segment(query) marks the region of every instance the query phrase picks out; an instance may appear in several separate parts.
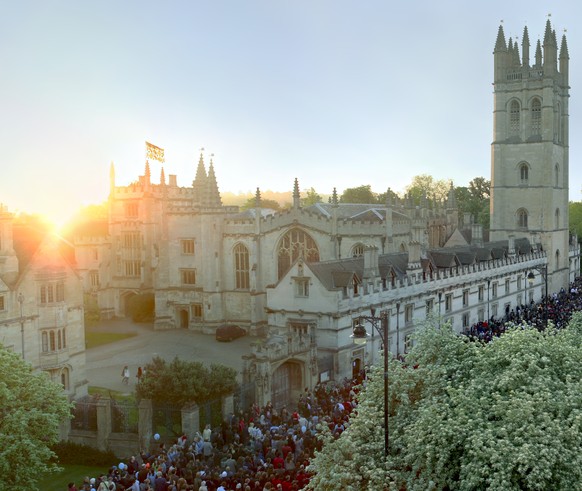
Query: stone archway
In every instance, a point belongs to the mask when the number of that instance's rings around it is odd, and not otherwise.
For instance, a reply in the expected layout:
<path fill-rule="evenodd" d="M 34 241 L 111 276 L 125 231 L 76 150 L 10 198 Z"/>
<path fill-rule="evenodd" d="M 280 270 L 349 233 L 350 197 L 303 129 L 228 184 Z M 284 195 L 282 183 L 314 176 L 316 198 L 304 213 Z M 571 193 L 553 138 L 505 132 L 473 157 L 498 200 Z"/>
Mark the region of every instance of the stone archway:
<path fill-rule="evenodd" d="M 272 377 L 271 392 L 271 401 L 276 410 L 284 406 L 291 406 L 297 402 L 303 386 L 303 364 L 297 361 L 287 361 L 278 367 L 274 372 Z"/>
<path fill-rule="evenodd" d="M 131 318 L 131 314 L 130 309 L 131 299 L 137 295 L 134 291 L 125 291 L 120 297 L 120 312 L 122 312 L 124 317 Z"/>

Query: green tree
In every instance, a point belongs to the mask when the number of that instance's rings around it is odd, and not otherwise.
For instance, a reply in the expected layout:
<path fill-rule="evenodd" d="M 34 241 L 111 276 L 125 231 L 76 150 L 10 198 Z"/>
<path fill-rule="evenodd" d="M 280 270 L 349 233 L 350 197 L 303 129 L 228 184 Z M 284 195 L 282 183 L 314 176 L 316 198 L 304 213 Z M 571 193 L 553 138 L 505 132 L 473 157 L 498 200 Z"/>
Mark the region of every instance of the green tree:
<path fill-rule="evenodd" d="M 261 208 L 266 208 L 278 211 L 282 209 L 280 205 L 277 201 L 270 199 L 261 199 Z M 256 201 L 255 196 L 248 198 L 246 202 L 240 207 L 241 210 L 254 209 L 256 206 Z"/>
<path fill-rule="evenodd" d="M 407 193 L 411 194 L 414 200 L 415 204 L 419 204 L 423 195 L 426 195 L 427 198 L 431 200 L 444 200 L 447 198 L 450 187 L 450 181 L 444 180 L 436 180 L 431 175 L 425 174 L 413 176 L 412 182 L 406 188 Z"/>
<path fill-rule="evenodd" d="M 363 185 L 353 188 L 349 188 L 345 189 L 340 197 L 340 203 L 354 203 L 369 204 L 373 204 L 377 203 L 377 195 L 371 189 L 371 185 Z"/>
<path fill-rule="evenodd" d="M 582 202 L 569 202 L 569 229 L 570 233 L 578 236 L 578 240 L 581 241 L 582 239 Z"/>
<path fill-rule="evenodd" d="M 429 327 L 419 332 L 416 345 L 403 364 L 395 359 L 389 362 L 389 456 L 384 455 L 383 400 L 383 375 L 380 367 L 372 367 L 369 382 L 360 394 L 357 413 L 351 418 L 349 426 L 336 441 L 326 431 L 322 451 L 317 453 L 310 467 L 315 473 L 308 489 L 327 490 L 438 490 L 500 490 L 580 489 L 582 474 L 582 313 L 576 313 L 566 329 L 541 332 L 527 326 L 515 327 L 491 344 L 475 343 L 455 334 L 450 328 L 437 329 Z"/>
<path fill-rule="evenodd" d="M 0 490 L 15 489 L 38 490 L 37 482 L 48 474 L 58 471 L 58 467 L 54 461 L 55 455 L 50 447 L 60 440 L 59 428 L 61 423 L 70 417 L 72 407 L 65 397 L 61 386 L 49 380 L 46 373 L 33 371 L 30 365 L 24 362 L 19 355 L 0 346 Z"/>
<path fill-rule="evenodd" d="M 180 407 L 193 402 L 200 403 L 210 401 L 233 392 L 236 385 L 237 370 L 218 364 L 213 364 L 208 368 L 199 362 L 189 362 L 175 358 L 172 362 L 168 363 L 160 357 L 154 357 L 151 363 L 145 365 L 145 373 L 136 389 L 137 398 L 151 399 L 155 403 L 168 404 Z"/>
<path fill-rule="evenodd" d="M 322 197 L 316 191 L 312 186 L 311 188 L 303 192 L 305 197 L 301 198 L 301 206 L 306 207 L 322 202 Z"/>

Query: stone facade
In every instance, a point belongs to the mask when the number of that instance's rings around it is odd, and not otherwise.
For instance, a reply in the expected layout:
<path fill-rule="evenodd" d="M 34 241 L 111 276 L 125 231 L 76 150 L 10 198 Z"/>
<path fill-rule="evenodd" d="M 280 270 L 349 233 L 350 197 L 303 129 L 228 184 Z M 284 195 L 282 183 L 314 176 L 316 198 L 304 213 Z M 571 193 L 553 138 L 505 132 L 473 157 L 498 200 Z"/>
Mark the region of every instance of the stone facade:
<path fill-rule="evenodd" d="M 85 372 L 85 348 L 83 294 L 80 278 L 61 252 L 61 240 L 57 235 L 49 234 L 31 248 L 20 248 L 21 254 L 15 252 L 15 240 L 13 232 L 14 216 L 4 209 L 0 210 L 0 341 L 4 347 L 19 353 L 34 369 L 46 372 L 53 381 L 62 384 L 65 392 L 72 400 L 87 394 L 88 383 Z M 27 237 L 19 237 L 20 242 L 26 242 Z"/>
<path fill-rule="evenodd" d="M 526 237 L 533 243 L 540 241 L 548 256 L 549 288 L 554 291 L 564 285 L 568 277 L 568 248 L 569 238 L 568 225 L 569 153 L 569 87 L 568 83 L 569 59 L 566 36 L 562 37 L 559 52 L 555 33 L 548 18 L 542 44 L 538 39 L 531 61 L 528 28 L 523 29 L 521 59 L 517 41 L 506 41 L 503 29 L 500 25 L 494 52 L 494 133 L 492 146 L 491 207 L 491 240 Z"/>
<path fill-rule="evenodd" d="M 256 402 L 284 404 L 319 381 L 342 379 L 377 359 L 380 340 L 375 334 L 367 347 L 355 347 L 350 337 L 354 323 L 371 309 L 388 314 L 390 352 L 396 356 L 407 352 L 415 327 L 433 315 L 440 322 L 449 321 L 458 332 L 476 321 L 503 315 L 507 309 L 541 298 L 544 279 L 540 271 L 547 272 L 551 292 L 567 286 L 579 270 L 579 245 L 568 236 L 568 122 L 567 51 L 565 37 L 560 52 L 560 70 L 556 70 L 555 34 L 547 23 L 543 64 L 539 45 L 535 65 L 530 68 L 528 48 L 524 47 L 523 64 L 511 39 L 508 46 L 500 27 L 495 53 L 495 130 L 492 157 L 491 241 L 485 243 L 483 231 L 471 219 L 460 221 L 452 187 L 446 202 L 413 201 L 410 195 L 398 200 L 390 190 L 385 204 L 340 204 L 335 191 L 330 201 L 302 208 L 298 181 L 294 182 L 292 207 L 279 213 L 262 207 L 258 188 L 254 208 L 243 211 L 222 204 L 212 160 L 207 169 L 201 154 L 191 186 L 180 187 L 174 174 L 167 181 L 162 167 L 158 184 L 151 181 L 150 162 L 146 162 L 144 175 L 128 186 L 117 186 L 112 164 L 107 231 L 98 237 L 90 234 L 76 239 L 77 260 L 86 288 L 97 296 L 103 314 L 123 316 L 128 299 L 139 292 L 152 292 L 155 297 L 155 329 L 186 328 L 212 333 L 219 325 L 236 323 L 258 337 L 250 353 L 245 354 L 244 383 L 255 385 Z M 526 275 L 536 271 L 534 288 L 527 288 Z"/>

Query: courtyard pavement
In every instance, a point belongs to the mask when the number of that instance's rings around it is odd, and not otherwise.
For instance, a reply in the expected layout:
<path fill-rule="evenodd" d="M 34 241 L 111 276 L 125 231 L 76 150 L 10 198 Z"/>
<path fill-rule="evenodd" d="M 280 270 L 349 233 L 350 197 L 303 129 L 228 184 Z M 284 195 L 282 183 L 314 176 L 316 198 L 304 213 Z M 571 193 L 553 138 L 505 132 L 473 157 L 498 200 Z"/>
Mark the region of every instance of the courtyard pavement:
<path fill-rule="evenodd" d="M 243 362 L 242 355 L 250 352 L 250 344 L 258 338 L 247 336 L 227 343 L 216 341 L 213 335 L 205 334 L 184 329 L 154 331 L 152 324 L 137 324 L 129 320 L 120 319 L 105 321 L 87 329 L 92 332 L 136 333 L 136 336 L 90 349 L 86 351 L 86 374 L 90 386 L 101 387 L 127 394 L 133 392 L 137 381 L 136 376 L 138 367 L 143 367 L 157 355 L 170 362 L 176 357 L 188 361 L 199 361 L 208 366 L 212 363 L 222 364 L 236 369 L 241 380 Z M 128 365 L 130 371 L 129 384 L 123 385 L 121 373 L 124 365 Z"/>

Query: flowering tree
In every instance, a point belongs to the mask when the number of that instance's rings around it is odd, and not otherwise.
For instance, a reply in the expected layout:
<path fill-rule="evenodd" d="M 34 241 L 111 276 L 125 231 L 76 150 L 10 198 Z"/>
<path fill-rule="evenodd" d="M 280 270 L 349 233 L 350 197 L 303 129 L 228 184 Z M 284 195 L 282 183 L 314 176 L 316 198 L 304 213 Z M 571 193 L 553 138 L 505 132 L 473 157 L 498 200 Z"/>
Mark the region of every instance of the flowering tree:
<path fill-rule="evenodd" d="M 383 442 L 383 383 L 381 369 L 373 367 L 366 386 L 361 392 L 357 414 L 351 417 L 351 426 L 336 440 L 324 433 L 324 445 L 311 464 L 314 475 L 309 489 L 326 490 L 441 490 L 504 490 L 578 489 L 582 480 L 582 313 L 573 316 L 567 329 L 541 332 L 527 326 L 517 326 L 489 344 L 471 342 L 447 329 L 427 328 L 419 332 L 416 345 L 406 359 L 406 365 L 390 359 L 389 372 L 389 455 L 385 457 Z"/>
<path fill-rule="evenodd" d="M 59 425 L 70 416 L 71 405 L 67 402 L 61 386 L 50 381 L 45 373 L 35 373 L 28 364 L 24 362 L 18 354 L 9 351 L 0 346 L 0 489 L 18 489 L 37 490 L 36 484 L 38 480 L 59 469 L 52 459 L 56 456 L 49 447 L 59 441 Z"/>

